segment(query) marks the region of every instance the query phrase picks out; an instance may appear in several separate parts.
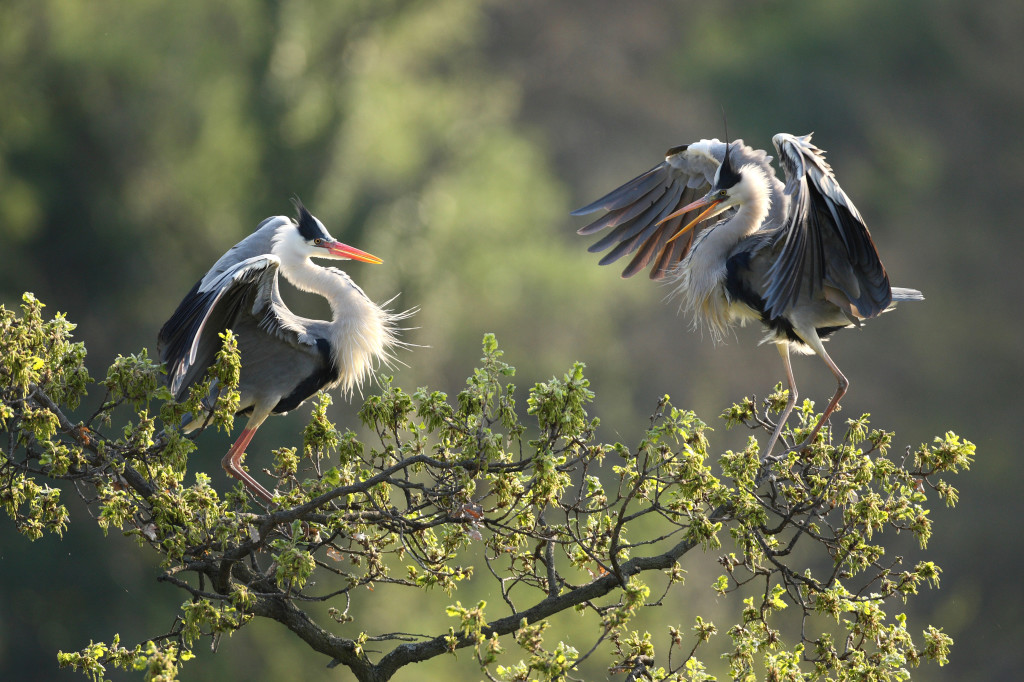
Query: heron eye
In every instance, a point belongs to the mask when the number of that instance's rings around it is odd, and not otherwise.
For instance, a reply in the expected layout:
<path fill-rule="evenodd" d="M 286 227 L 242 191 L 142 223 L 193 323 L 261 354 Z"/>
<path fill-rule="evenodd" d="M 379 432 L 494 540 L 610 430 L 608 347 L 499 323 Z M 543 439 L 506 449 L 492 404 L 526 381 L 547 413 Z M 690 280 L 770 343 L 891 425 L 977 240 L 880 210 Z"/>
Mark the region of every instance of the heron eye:
<path fill-rule="evenodd" d="M 319 246 L 323 241 L 323 239 L 319 238 L 315 238 L 314 240 L 314 244 L 315 246 Z"/>

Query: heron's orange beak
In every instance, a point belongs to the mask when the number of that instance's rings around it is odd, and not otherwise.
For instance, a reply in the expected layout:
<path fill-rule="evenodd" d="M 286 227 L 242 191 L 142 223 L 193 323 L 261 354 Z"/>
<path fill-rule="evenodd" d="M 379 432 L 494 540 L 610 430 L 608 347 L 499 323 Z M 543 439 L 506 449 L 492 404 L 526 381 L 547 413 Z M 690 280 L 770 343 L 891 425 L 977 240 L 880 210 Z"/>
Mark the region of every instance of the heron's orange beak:
<path fill-rule="evenodd" d="M 382 259 L 358 249 L 336 241 L 332 242 L 329 241 L 321 244 L 333 257 L 355 260 L 375 264 L 383 264 Z"/>
<path fill-rule="evenodd" d="M 707 208 L 703 211 L 694 219 L 678 231 L 666 243 L 666 244 L 671 242 L 691 229 L 698 223 L 711 213 L 722 201 L 721 199 L 713 200 L 704 197 L 681 208 L 656 223 L 660 225 L 672 219 L 682 215 L 690 211 L 707 205 Z"/>

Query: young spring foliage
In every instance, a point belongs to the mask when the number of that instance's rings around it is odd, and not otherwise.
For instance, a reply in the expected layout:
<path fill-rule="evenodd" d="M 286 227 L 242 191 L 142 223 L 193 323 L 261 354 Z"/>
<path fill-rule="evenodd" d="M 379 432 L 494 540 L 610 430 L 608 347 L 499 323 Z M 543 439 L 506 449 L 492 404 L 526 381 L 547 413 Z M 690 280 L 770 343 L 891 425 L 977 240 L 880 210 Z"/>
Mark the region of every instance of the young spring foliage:
<path fill-rule="evenodd" d="M 598 442 L 587 408 L 593 398 L 581 364 L 529 390 L 524 414 L 515 401 L 514 372 L 491 335 L 485 336 L 481 364 L 455 399 L 422 387 L 410 395 L 385 376 L 359 412 L 370 438 L 337 429 L 327 416 L 330 397 L 318 395 L 300 443 L 275 450 L 272 473 L 277 477 L 275 504 L 265 510 L 249 499 L 240 483 L 221 496 L 189 457 L 197 445 L 177 429 L 184 415 L 229 431 L 237 402 L 238 350 L 229 332 L 210 375 L 216 389 L 195 391 L 184 404 L 174 404 L 146 351 L 114 361 L 93 411 L 74 412 L 89 399 L 84 345 L 72 341 L 73 326 L 60 315 L 44 322 L 41 303 L 26 293 L 20 315 L 0 307 L 0 505 L 27 539 L 68 530 L 69 515 L 60 498 L 74 487 L 101 526 L 136 538 L 140 551 L 158 554 L 164 572 L 156 577 L 188 595 L 171 629 L 126 648 L 118 637 L 58 656 L 59 663 L 100 681 L 110 667 L 142 671 L 146 679 L 174 680 L 200 641 L 236 631 L 257 618 L 275 619 L 333 665 L 345 665 L 359 680 L 387 680 L 405 665 L 448 654 L 469 655 L 487 680 L 578 680 L 587 669 L 626 679 L 678 680 L 739 679 L 904 680 L 923 659 L 944 664 L 952 641 L 936 626 L 913 631 L 901 609 L 924 588 L 938 589 L 941 571 L 934 563 L 888 556 L 884 539 L 908 531 L 924 549 L 933 531 L 928 502 L 957 503 L 948 477 L 970 467 L 975 446 L 951 433 L 894 457 L 892 433 L 871 428 L 866 417 L 848 420 L 841 438 L 825 429 L 811 449 L 763 459 L 752 435 L 745 450 L 714 455 L 706 423 L 663 398 L 635 445 Z M 401 634 L 366 630 L 364 614 L 379 598 L 441 613 L 452 625 L 432 632 L 406 621 Z M 727 423 L 769 433 L 787 395 L 779 389 L 760 407 L 747 398 L 722 414 Z M 734 606 L 735 619 L 726 625 L 686 610 L 688 591 L 709 589 Z M 675 605 L 679 623 L 653 635 L 643 623 L 654 605 Z M 687 585 L 684 566 L 717 561 L 722 573 L 712 586 Z M 785 440 L 799 442 L 818 417 L 806 401 Z M 453 595 L 468 583 L 492 595 L 468 607 Z M 583 615 L 569 631 L 558 631 L 552 618 L 563 612 Z M 326 617 L 309 605 L 326 602 Z"/>

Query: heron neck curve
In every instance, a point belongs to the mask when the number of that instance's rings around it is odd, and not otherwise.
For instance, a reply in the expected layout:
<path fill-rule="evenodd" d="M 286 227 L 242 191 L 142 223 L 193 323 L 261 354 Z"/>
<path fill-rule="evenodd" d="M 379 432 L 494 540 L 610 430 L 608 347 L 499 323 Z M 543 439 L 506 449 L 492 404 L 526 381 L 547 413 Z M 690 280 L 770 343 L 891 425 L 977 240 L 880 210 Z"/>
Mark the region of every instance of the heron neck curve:
<path fill-rule="evenodd" d="M 741 180 L 734 190 L 738 202 L 736 213 L 701 233 L 689 253 L 676 269 L 674 275 L 675 286 L 673 293 L 681 298 L 680 307 L 692 315 L 695 327 L 707 329 L 716 342 L 721 341 L 734 319 L 735 312 L 725 288 L 728 258 L 737 244 L 760 229 L 770 211 L 769 181 L 763 169 L 749 163 L 740 169 Z"/>
<path fill-rule="evenodd" d="M 384 309 L 369 299 L 359 286 L 342 270 L 335 268 L 324 268 L 305 257 L 289 264 L 282 260 L 281 274 L 298 289 L 323 296 L 331 306 L 333 320 L 316 324 L 330 345 L 333 361 L 339 373 L 337 384 L 348 396 L 361 385 L 379 363 L 387 364 L 392 357 L 392 348 L 401 343 L 397 340 L 395 321 L 401 317 Z"/>
<path fill-rule="evenodd" d="M 747 164 L 740 169 L 741 180 L 737 185 L 734 191 L 737 201 L 737 212 L 732 218 L 714 227 L 713 231 L 721 233 L 720 238 L 723 242 L 732 241 L 731 246 L 759 229 L 769 214 L 771 201 L 769 180 L 763 169 L 754 164 Z"/>

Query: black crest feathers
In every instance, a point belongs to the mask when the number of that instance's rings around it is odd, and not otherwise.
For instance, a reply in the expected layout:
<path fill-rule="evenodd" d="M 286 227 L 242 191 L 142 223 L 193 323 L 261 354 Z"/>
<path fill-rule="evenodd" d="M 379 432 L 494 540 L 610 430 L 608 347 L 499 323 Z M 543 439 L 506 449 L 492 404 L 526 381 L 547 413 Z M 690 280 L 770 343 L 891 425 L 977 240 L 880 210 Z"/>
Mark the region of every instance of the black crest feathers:
<path fill-rule="evenodd" d="M 301 236 L 308 241 L 318 239 L 330 239 L 330 236 L 320 221 L 314 217 L 302 203 L 297 196 L 292 199 L 298 213 L 297 228 Z"/>

